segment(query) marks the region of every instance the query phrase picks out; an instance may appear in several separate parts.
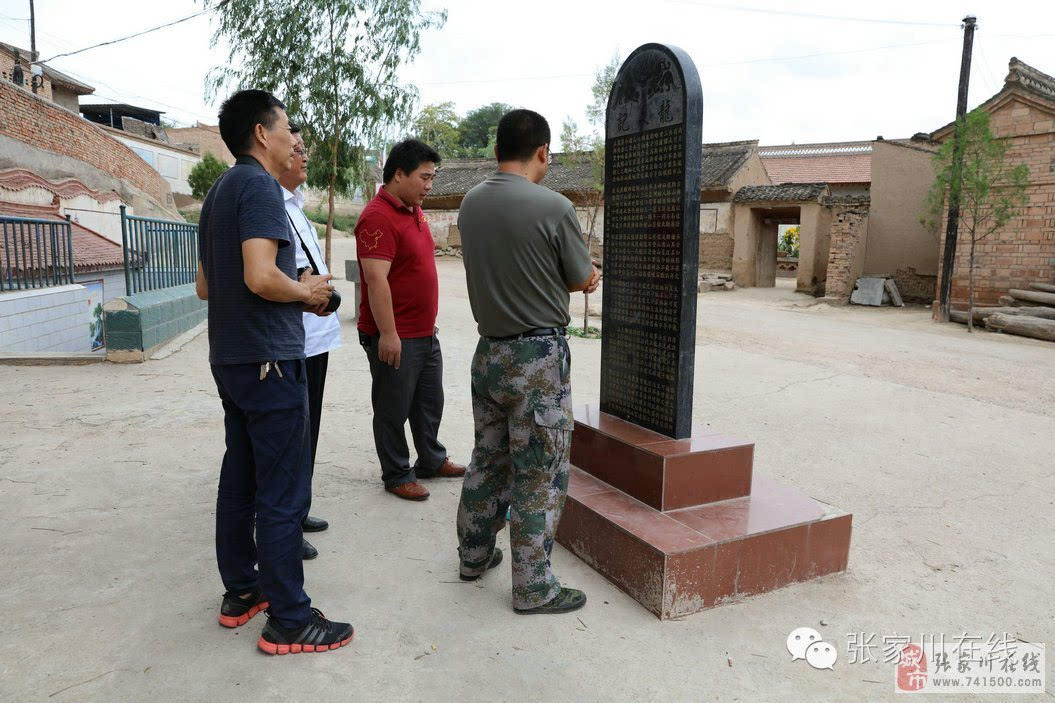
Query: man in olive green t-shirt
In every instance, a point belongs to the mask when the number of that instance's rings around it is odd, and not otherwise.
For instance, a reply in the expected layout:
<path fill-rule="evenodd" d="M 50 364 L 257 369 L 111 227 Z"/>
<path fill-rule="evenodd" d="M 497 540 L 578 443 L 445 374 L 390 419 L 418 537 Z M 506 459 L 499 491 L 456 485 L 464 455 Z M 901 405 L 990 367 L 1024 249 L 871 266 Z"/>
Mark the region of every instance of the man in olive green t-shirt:
<path fill-rule="evenodd" d="M 570 356 L 564 328 L 569 322 L 569 291 L 595 291 L 600 281 L 582 237 L 573 205 L 564 197 L 538 184 L 546 175 L 550 154 L 550 129 L 544 117 L 530 110 L 514 110 L 503 117 L 498 126 L 496 152 L 500 170 L 466 194 L 460 207 L 459 221 L 470 303 L 481 337 L 471 365 L 471 383 L 476 443 L 464 480 L 457 518 L 461 580 L 473 581 L 502 561 L 502 552 L 494 545 L 510 505 L 514 611 L 522 614 L 571 612 L 586 604 L 582 591 L 562 587 L 550 569 L 550 554 L 568 486 L 569 462 L 573 422 L 570 385 Z"/>

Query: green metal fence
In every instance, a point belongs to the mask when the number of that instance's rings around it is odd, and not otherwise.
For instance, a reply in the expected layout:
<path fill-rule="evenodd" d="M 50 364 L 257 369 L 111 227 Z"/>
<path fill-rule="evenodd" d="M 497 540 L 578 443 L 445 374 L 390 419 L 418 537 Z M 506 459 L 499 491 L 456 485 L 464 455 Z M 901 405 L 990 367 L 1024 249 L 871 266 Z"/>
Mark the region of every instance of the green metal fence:
<path fill-rule="evenodd" d="M 64 221 L 2 216 L 0 220 L 0 291 L 18 290 L 66 285 L 74 283 L 74 263 L 71 226 L 68 218 Z"/>
<path fill-rule="evenodd" d="M 191 283 L 195 281 L 198 257 L 198 226 L 194 224 L 127 215 L 126 207 L 121 205 L 121 216 L 126 288 L 128 295 Z"/>

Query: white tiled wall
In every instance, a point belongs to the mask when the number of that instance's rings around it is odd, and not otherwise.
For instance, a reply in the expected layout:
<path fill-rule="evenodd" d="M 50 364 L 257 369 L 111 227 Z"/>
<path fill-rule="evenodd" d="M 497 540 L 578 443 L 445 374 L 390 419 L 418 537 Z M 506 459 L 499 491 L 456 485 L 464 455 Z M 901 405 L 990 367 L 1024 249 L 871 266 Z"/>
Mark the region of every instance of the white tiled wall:
<path fill-rule="evenodd" d="M 88 315 L 88 292 L 82 285 L 68 285 L 59 287 L 0 293 L 0 352 L 87 352 L 91 350 Z"/>

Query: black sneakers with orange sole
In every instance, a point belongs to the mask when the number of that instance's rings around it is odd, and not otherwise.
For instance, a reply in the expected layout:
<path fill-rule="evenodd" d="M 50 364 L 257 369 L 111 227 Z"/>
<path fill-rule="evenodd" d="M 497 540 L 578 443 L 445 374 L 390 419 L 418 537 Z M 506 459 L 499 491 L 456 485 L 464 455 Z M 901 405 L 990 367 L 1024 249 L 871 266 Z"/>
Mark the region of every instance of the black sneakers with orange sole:
<path fill-rule="evenodd" d="M 230 628 L 235 628 L 245 624 L 258 613 L 268 608 L 269 604 L 266 598 L 258 588 L 248 592 L 248 598 L 245 592 L 239 594 L 230 591 L 224 594 L 219 617 L 219 623 L 223 626 Z"/>
<path fill-rule="evenodd" d="M 318 609 L 312 608 L 312 617 L 303 627 L 293 630 L 286 630 L 277 625 L 270 617 L 262 632 L 257 644 L 260 649 L 268 654 L 277 655 L 293 654 L 305 652 L 320 652 L 333 651 L 350 643 L 354 635 L 354 629 L 350 624 L 331 621 L 325 618 Z"/>

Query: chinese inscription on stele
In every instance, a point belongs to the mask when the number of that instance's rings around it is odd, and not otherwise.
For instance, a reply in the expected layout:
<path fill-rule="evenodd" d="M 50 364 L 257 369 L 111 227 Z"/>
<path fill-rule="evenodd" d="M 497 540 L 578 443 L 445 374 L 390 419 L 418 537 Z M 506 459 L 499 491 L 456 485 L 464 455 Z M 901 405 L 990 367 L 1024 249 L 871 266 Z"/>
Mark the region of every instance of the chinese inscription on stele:
<path fill-rule="evenodd" d="M 606 121 L 603 322 L 600 410 L 674 438 L 686 438 L 691 433 L 698 257 L 702 99 L 699 75 L 690 58 L 681 49 L 659 44 L 647 44 L 634 51 L 619 70 L 609 98 Z"/>

